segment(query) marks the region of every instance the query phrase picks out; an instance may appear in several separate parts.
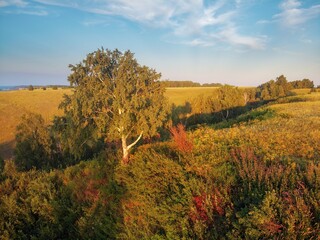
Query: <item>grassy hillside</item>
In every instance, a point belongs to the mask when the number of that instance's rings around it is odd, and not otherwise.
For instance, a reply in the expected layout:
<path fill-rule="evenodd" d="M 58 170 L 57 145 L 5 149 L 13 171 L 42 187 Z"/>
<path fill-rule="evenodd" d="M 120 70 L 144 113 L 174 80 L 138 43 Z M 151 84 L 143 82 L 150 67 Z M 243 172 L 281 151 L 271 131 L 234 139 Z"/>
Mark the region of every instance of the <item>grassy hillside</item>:
<path fill-rule="evenodd" d="M 45 90 L 39 89 L 33 91 L 23 90 L 3 92 L 0 92 L 0 156 L 7 158 L 12 156 L 12 150 L 14 146 L 15 134 L 16 127 L 20 121 L 22 115 L 29 112 L 38 113 L 42 115 L 46 122 L 50 122 L 54 115 L 59 115 L 63 112 L 57 108 L 62 99 L 64 94 L 72 94 L 72 89 L 61 89 L 55 90 L 49 89 Z M 186 101 L 190 101 L 195 97 L 202 95 L 206 96 L 215 92 L 219 88 L 213 87 L 188 87 L 184 88 L 167 88 L 165 94 L 168 98 L 170 103 L 174 103 L 176 105 L 183 105 Z M 299 96 L 290 96 L 291 101 L 301 101 L 301 96 L 304 96 L 305 101 L 311 100 L 313 101 L 317 100 L 319 94 L 308 94 L 311 89 L 297 89 L 292 91 Z"/>
<path fill-rule="evenodd" d="M 1 125 L 0 134 L 0 156 L 7 158 L 12 156 L 12 151 L 14 144 L 16 127 L 20 121 L 22 115 L 29 112 L 41 114 L 47 123 L 52 120 L 53 116 L 62 114 L 62 111 L 57 108 L 62 99 L 64 94 L 72 94 L 72 89 L 61 89 L 55 90 L 49 89 L 45 90 L 39 89 L 33 91 L 23 90 L 3 92 L 0 92 L 0 127 Z M 169 99 L 170 103 L 173 103 L 177 105 L 182 104 L 201 94 L 211 94 L 216 88 L 207 87 L 209 88 L 168 88 L 165 94 Z"/>

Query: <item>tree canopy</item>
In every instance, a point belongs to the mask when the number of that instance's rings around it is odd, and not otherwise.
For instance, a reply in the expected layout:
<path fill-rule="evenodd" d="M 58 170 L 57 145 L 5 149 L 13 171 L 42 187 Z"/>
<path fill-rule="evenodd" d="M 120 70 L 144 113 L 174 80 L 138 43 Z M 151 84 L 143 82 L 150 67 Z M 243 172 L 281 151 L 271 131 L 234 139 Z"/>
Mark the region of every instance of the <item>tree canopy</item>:
<path fill-rule="evenodd" d="M 168 105 L 164 95 L 165 90 L 162 86 L 159 80 L 161 75 L 154 70 L 146 66 L 141 66 L 134 57 L 134 54 L 129 51 L 123 53 L 118 50 L 110 51 L 103 48 L 87 55 L 86 59 L 75 65 L 70 65 L 71 73 L 68 78 L 69 82 L 75 88 L 74 94 L 70 96 L 66 96 L 62 105 L 69 120 L 82 128 L 94 124 L 96 127 L 93 135 L 104 138 L 105 141 L 114 141 L 121 140 L 123 153 L 123 162 L 127 161 L 128 155 L 131 148 L 140 140 L 142 136 L 150 137 L 157 134 L 158 128 L 162 126 L 168 115 Z"/>

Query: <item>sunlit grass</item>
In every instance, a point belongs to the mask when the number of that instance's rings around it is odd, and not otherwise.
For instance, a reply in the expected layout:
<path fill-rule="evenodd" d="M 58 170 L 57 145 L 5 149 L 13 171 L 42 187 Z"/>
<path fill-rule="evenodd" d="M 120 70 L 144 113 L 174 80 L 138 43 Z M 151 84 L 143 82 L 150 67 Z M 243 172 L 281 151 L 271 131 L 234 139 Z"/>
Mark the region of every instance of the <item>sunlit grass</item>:
<path fill-rule="evenodd" d="M 170 103 L 172 104 L 173 103 L 177 105 L 182 105 L 186 102 L 190 101 L 194 98 L 200 95 L 202 95 L 207 96 L 215 93 L 219 87 L 186 87 L 184 88 L 167 88 L 165 94 L 168 98 Z"/>
<path fill-rule="evenodd" d="M 57 89 L 59 90 L 48 89 L 46 90 L 39 89 L 31 91 L 27 90 L 8 91 L 0 92 L 0 155 L 7 157 L 13 153 L 7 148 L 12 147 L 15 137 L 16 131 L 16 127 L 19 123 L 22 115 L 29 112 L 41 114 L 46 122 L 52 121 L 54 115 L 60 115 L 64 112 L 58 109 L 58 106 L 62 100 L 64 94 L 71 94 L 72 90 L 70 89 Z"/>
<path fill-rule="evenodd" d="M 305 88 L 301 89 L 295 89 L 289 90 L 293 93 L 299 95 L 308 94 L 310 92 L 310 88 Z"/>

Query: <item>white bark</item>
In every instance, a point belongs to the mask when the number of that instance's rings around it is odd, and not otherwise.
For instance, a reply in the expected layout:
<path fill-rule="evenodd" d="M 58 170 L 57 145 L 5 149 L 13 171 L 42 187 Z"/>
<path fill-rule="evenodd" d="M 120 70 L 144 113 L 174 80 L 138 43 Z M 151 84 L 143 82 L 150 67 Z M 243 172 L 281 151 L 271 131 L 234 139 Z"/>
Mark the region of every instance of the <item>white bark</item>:
<path fill-rule="evenodd" d="M 129 152 L 132 147 L 138 143 L 138 142 L 141 138 L 143 134 L 143 132 L 141 132 L 137 139 L 134 142 L 127 146 L 127 137 L 128 136 L 122 135 L 121 139 L 122 139 L 123 158 L 123 163 L 127 163 L 129 155 Z"/>

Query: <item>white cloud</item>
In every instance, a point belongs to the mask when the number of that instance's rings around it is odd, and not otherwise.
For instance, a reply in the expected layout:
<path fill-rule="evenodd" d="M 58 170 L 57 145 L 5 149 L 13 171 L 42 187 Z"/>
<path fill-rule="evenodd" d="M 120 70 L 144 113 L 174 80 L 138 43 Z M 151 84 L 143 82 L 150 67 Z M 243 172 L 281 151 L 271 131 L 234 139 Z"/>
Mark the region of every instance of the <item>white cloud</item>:
<path fill-rule="evenodd" d="M 281 24 L 287 27 L 294 27 L 302 24 L 310 20 L 311 19 L 318 17 L 320 14 L 320 5 L 314 5 L 308 8 L 301 8 L 302 4 L 300 1 L 296 0 L 284 0 L 280 5 L 282 12 L 273 16 L 273 18 L 278 20 L 282 23 Z"/>
<path fill-rule="evenodd" d="M 0 7 L 14 6 L 19 7 L 24 7 L 28 5 L 28 3 L 22 0 L 0 0 Z"/>
<path fill-rule="evenodd" d="M 48 5 L 72 8 L 96 14 L 116 16 L 151 27 L 167 29 L 172 37 L 181 37 L 187 39 L 195 39 L 191 41 L 180 41 L 189 45 L 198 46 L 210 46 L 224 38 L 224 41 L 236 46 L 246 46 L 253 49 L 259 49 L 263 48 L 261 37 L 256 37 L 241 35 L 238 28 L 221 31 L 221 29 L 227 29 L 231 25 L 237 25 L 236 20 L 239 8 L 242 2 L 241 0 L 233 0 L 231 6 L 229 0 L 217 0 L 210 3 L 204 0 L 107 0 L 90 0 L 35 0 L 32 2 L 42 6 L 48 6 Z M 14 0 L 0 0 L 3 2 L 14 2 Z M 85 25 L 90 25 L 93 23 L 86 22 Z M 24 2 L 21 0 L 15 0 L 18 2 Z"/>
<path fill-rule="evenodd" d="M 196 46 L 209 47 L 215 45 L 214 42 L 215 41 L 210 40 L 212 41 L 208 40 L 205 40 L 197 38 L 198 39 L 192 39 L 194 40 L 184 42 L 185 45 Z"/>
<path fill-rule="evenodd" d="M 218 36 L 221 41 L 229 42 L 230 44 L 239 45 L 253 49 L 261 50 L 265 48 L 265 41 L 266 43 L 265 37 L 252 37 L 238 34 L 235 27 L 231 26 L 220 32 L 219 36 Z"/>
<path fill-rule="evenodd" d="M 18 14 L 25 14 L 29 15 L 42 16 L 47 16 L 48 14 L 48 12 L 44 10 L 19 10 L 13 13 Z"/>
<path fill-rule="evenodd" d="M 291 9 L 300 7 L 301 5 L 301 3 L 297 0 L 286 0 L 284 1 L 280 4 L 280 7 L 285 10 L 287 9 Z"/>
<path fill-rule="evenodd" d="M 10 10 L 6 9 L 4 11 L 5 13 L 10 14 L 23 14 L 39 16 L 44 16 L 48 15 L 48 12 L 42 7 L 38 6 L 26 1 L 22 0 L 0 0 L 0 7 L 4 8 L 7 7 L 15 7 L 15 9 L 10 8 Z"/>

